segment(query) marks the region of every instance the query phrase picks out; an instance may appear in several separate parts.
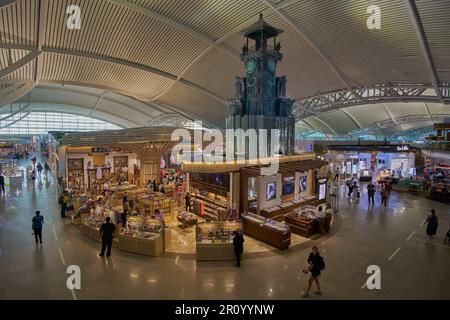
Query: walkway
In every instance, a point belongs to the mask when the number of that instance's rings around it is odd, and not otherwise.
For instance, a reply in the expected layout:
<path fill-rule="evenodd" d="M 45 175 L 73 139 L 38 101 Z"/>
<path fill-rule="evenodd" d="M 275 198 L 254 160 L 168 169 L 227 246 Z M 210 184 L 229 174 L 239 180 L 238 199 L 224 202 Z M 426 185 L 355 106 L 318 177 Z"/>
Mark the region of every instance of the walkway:
<path fill-rule="evenodd" d="M 113 250 L 113 256 L 109 259 L 98 258 L 99 244 L 85 237 L 68 219 L 61 221 L 53 181 L 43 179 L 34 188 L 29 184 L 23 190 L 0 198 L 0 289 L 0 299 L 272 299 L 300 299 L 308 277 L 301 272 L 310 248 L 297 249 L 247 258 L 239 270 L 232 262 L 197 262 L 190 257 L 169 254 L 165 257 L 154 258 Z M 322 278 L 323 296 L 312 296 L 307 299 L 450 299 L 450 245 L 444 246 L 443 237 L 450 223 L 450 206 L 428 200 L 410 193 L 393 193 L 388 209 L 380 208 L 379 198 L 374 209 L 367 209 L 367 195 L 364 189 L 360 203 L 341 197 L 337 223 L 338 227 L 334 234 L 326 239 L 308 242 L 308 247 L 317 244 L 325 259 L 327 266 Z M 38 208 L 45 218 L 43 247 L 36 246 L 31 231 L 31 217 Z M 437 238 L 431 242 L 427 239 L 423 222 L 431 208 L 436 208 L 440 221 Z M 70 265 L 80 265 L 82 276 L 82 290 L 71 291 L 66 288 L 66 268 Z M 381 269 L 381 290 L 369 290 L 363 286 L 369 276 L 366 272 L 368 265 L 378 265 Z"/>

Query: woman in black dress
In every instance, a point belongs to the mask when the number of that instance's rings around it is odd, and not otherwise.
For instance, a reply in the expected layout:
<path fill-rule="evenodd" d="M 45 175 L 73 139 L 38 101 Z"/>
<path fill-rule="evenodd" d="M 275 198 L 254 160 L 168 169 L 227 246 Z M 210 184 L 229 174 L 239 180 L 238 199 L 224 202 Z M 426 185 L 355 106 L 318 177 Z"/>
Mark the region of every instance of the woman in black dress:
<path fill-rule="evenodd" d="M 427 221 L 427 225 L 426 232 L 430 239 L 430 241 L 435 234 L 436 234 L 438 226 L 438 219 L 436 215 L 435 214 L 435 210 L 433 209 L 431 209 L 431 214 L 428 216 Z"/>
<path fill-rule="evenodd" d="M 319 279 L 321 272 L 325 267 L 324 259 L 320 256 L 317 246 L 314 246 L 308 258 L 308 262 L 309 266 L 302 272 L 306 273 L 310 272 L 311 276 L 308 282 L 307 290 L 303 293 L 303 297 L 309 297 L 309 292 L 312 286 L 313 280 L 317 287 L 316 294 L 321 294 L 320 284 Z"/>

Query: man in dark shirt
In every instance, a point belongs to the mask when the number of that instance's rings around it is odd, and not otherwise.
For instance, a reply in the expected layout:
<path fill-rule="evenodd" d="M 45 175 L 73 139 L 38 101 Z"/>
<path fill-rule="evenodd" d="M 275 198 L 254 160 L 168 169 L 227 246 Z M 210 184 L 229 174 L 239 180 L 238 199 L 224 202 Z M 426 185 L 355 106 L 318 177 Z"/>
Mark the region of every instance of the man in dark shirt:
<path fill-rule="evenodd" d="M 6 194 L 5 193 L 5 180 L 4 176 L 0 173 L 0 193 Z"/>
<path fill-rule="evenodd" d="M 236 258 L 236 266 L 239 267 L 240 267 L 240 262 L 243 251 L 243 247 L 244 239 L 242 235 L 239 231 L 235 231 L 234 234 L 233 243 L 235 256 Z"/>
<path fill-rule="evenodd" d="M 100 227 L 100 232 L 102 239 L 102 245 L 101 252 L 99 256 L 103 257 L 106 249 L 107 249 L 107 256 L 108 258 L 111 254 L 112 240 L 113 242 L 114 235 L 116 228 L 114 224 L 110 222 L 110 217 L 106 217 L 106 223 L 102 224 L 101 229 Z"/>
<path fill-rule="evenodd" d="M 38 244 L 38 240 L 39 240 L 41 245 L 42 245 L 42 226 L 44 222 L 44 218 L 40 215 L 40 211 L 36 211 L 35 213 L 35 217 L 33 217 L 32 222 L 32 228 L 34 233 L 36 244 Z"/>
<path fill-rule="evenodd" d="M 376 190 L 376 189 L 372 182 L 369 182 L 368 187 L 367 185 L 368 194 L 369 206 L 371 201 L 373 206 L 374 204 L 374 197 Z"/>

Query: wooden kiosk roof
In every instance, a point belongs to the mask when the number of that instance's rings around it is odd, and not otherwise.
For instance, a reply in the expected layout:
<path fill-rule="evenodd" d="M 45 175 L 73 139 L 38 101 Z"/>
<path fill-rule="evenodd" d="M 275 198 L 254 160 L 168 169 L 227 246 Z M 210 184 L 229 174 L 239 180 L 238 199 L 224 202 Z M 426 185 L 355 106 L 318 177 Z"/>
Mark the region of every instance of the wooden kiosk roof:
<path fill-rule="evenodd" d="M 279 168 L 278 173 L 285 175 L 291 174 L 297 172 L 304 172 L 310 170 L 321 168 L 323 166 L 329 164 L 325 161 L 321 160 L 305 160 L 301 161 L 294 161 L 282 162 L 279 164 Z M 261 176 L 261 167 L 269 167 L 269 165 L 263 165 L 265 166 L 258 165 L 260 166 L 254 166 L 242 168 L 241 171 L 246 174 L 250 176 Z"/>
<path fill-rule="evenodd" d="M 316 153 L 303 153 L 290 156 L 285 156 L 273 158 L 267 158 L 259 160 L 242 160 L 219 163 L 195 163 L 185 162 L 181 165 L 183 170 L 194 173 L 214 173 L 235 172 L 242 171 L 248 173 L 251 175 L 260 175 L 260 169 L 263 167 L 270 167 L 269 161 L 279 161 L 279 172 L 284 172 L 289 173 L 318 168 L 328 163 L 320 160 L 316 160 Z"/>

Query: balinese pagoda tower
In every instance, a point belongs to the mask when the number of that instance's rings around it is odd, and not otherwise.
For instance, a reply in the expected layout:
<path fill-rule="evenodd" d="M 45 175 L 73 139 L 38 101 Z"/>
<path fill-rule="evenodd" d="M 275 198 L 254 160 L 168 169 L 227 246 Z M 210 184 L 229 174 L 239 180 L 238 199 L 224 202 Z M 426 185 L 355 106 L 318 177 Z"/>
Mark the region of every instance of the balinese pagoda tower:
<path fill-rule="evenodd" d="M 267 24 L 263 19 L 262 13 L 260 16 L 259 21 L 240 33 L 248 40 L 242 49 L 241 60 L 245 63 L 246 77 L 235 77 L 235 98 L 228 100 L 229 112 L 226 122 L 226 129 L 241 129 L 246 130 L 253 127 L 258 133 L 260 129 L 267 129 L 268 156 L 276 154 L 290 155 L 294 153 L 295 135 L 295 120 L 292 114 L 293 99 L 286 98 L 286 76 L 276 77 L 277 64 L 282 58 L 280 43 L 276 43 L 276 38 L 282 31 Z M 280 150 L 271 150 L 270 129 L 280 129 Z M 268 40 L 273 38 L 273 45 L 268 45 Z M 248 153 L 248 146 L 245 151 Z"/>

